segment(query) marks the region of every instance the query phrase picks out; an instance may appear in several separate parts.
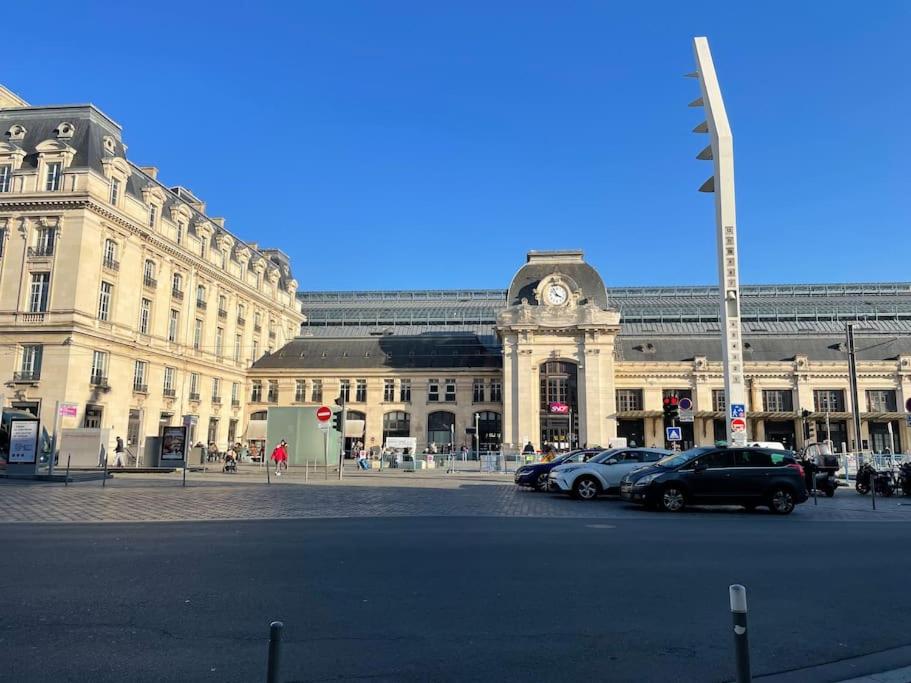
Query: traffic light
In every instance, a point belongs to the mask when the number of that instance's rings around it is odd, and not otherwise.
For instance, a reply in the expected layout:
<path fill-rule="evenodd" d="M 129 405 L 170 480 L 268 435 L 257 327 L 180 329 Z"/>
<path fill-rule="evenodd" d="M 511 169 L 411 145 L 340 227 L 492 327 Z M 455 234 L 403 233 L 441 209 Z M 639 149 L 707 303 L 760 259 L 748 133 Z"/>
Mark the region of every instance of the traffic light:
<path fill-rule="evenodd" d="M 334 404 L 340 408 L 339 410 L 333 413 L 332 420 L 332 428 L 340 432 L 342 431 L 343 414 L 345 409 L 344 404 L 344 397 L 341 393 L 334 401 Z"/>
<path fill-rule="evenodd" d="M 663 399 L 663 406 L 664 416 L 666 420 L 676 420 L 679 416 L 679 401 L 677 396 L 668 396 Z"/>

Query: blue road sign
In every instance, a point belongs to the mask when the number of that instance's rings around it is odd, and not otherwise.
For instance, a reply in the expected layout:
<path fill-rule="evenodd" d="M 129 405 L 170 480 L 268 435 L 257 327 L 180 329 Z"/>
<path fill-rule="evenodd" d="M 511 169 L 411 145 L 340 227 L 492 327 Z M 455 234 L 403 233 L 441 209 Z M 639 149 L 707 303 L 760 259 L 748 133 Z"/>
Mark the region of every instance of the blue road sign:
<path fill-rule="evenodd" d="M 684 397 L 679 399 L 678 406 L 681 411 L 690 411 L 693 407 L 693 403 L 691 399 L 686 397 Z"/>
<path fill-rule="evenodd" d="M 682 440 L 682 435 L 680 427 L 666 427 L 666 436 L 667 440 L 673 442 Z"/>
<path fill-rule="evenodd" d="M 731 404 L 730 409 L 730 414 L 731 418 L 745 418 L 745 404 Z"/>

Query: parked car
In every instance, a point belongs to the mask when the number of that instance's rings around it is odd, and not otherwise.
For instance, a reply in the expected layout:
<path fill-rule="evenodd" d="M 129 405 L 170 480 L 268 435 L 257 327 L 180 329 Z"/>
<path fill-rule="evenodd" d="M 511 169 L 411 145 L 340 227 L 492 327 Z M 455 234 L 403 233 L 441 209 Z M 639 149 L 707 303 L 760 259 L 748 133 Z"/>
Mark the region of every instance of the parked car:
<path fill-rule="evenodd" d="M 603 452 L 604 448 L 582 449 L 562 454 L 549 462 L 538 462 L 522 466 L 516 472 L 514 479 L 516 485 L 530 487 L 538 491 L 545 491 L 548 487 L 548 475 L 553 468 L 559 465 L 571 463 L 582 463 Z"/>
<path fill-rule="evenodd" d="M 670 454 L 669 450 L 652 448 L 619 448 L 605 451 L 584 463 L 571 463 L 563 464 L 551 470 L 548 479 L 550 488 L 569 493 L 579 500 L 592 500 L 602 493 L 613 494 L 619 493 L 620 483 L 624 476 L 633 470 L 658 461 Z"/>
<path fill-rule="evenodd" d="M 621 484 L 621 495 L 624 499 L 669 511 L 679 512 L 689 504 L 708 505 L 741 505 L 749 509 L 766 505 L 775 514 L 790 514 L 795 506 L 808 500 L 803 469 L 790 451 L 760 448 L 714 447 L 698 447 L 681 453 L 668 456 L 649 467 L 637 470 L 625 476 Z"/>

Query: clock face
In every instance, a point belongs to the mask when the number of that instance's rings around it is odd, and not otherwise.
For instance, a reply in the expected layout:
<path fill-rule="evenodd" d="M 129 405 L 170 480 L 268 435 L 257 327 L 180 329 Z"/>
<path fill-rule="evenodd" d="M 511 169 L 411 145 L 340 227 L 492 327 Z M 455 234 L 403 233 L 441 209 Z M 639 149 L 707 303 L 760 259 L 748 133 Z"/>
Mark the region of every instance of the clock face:
<path fill-rule="evenodd" d="M 552 305 L 563 305 L 568 299 L 568 291 L 563 285 L 557 284 L 549 284 L 545 291 L 545 301 Z"/>

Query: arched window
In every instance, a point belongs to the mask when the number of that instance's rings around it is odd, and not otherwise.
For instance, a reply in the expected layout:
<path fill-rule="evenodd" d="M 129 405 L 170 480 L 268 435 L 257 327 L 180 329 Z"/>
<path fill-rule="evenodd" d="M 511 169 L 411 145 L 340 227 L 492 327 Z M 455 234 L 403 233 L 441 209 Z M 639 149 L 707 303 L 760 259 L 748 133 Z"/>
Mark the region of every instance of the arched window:
<path fill-rule="evenodd" d="M 390 437 L 410 437 L 410 414 L 403 411 L 392 411 L 384 414 L 383 419 L 383 441 Z"/>
<path fill-rule="evenodd" d="M 172 277 L 172 291 L 176 293 L 182 293 L 183 289 L 182 275 L 179 273 L 174 273 Z"/>
<path fill-rule="evenodd" d="M 150 259 L 146 259 L 144 263 L 143 274 L 144 278 L 147 282 L 155 280 L 155 262 Z"/>
<path fill-rule="evenodd" d="M 106 265 L 111 265 L 117 261 L 117 243 L 112 239 L 105 239 L 103 257 Z"/>
<path fill-rule="evenodd" d="M 499 413 L 491 411 L 481 411 L 477 413 L 478 441 L 480 450 L 485 451 L 499 450 L 502 439 L 502 419 Z"/>
<path fill-rule="evenodd" d="M 204 285 L 198 285 L 197 288 L 197 295 L 196 293 L 197 302 L 206 302 L 206 289 Z"/>
<path fill-rule="evenodd" d="M 258 411 L 250 414 L 250 420 L 267 420 L 267 411 Z"/>
<path fill-rule="evenodd" d="M 428 414 L 427 433 L 427 444 L 433 443 L 449 446 L 453 438 L 453 429 L 455 422 L 455 414 L 447 411 L 438 411 Z"/>

